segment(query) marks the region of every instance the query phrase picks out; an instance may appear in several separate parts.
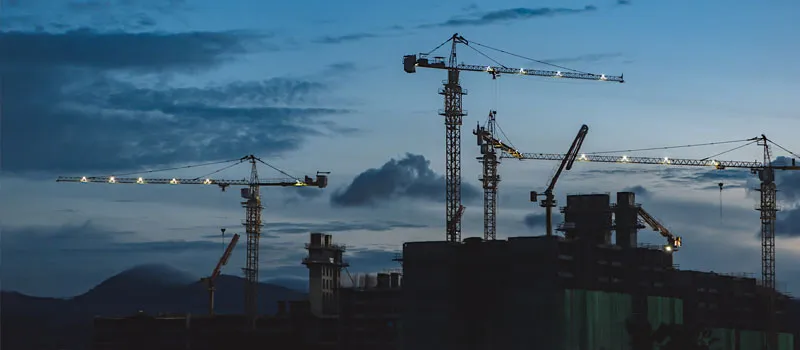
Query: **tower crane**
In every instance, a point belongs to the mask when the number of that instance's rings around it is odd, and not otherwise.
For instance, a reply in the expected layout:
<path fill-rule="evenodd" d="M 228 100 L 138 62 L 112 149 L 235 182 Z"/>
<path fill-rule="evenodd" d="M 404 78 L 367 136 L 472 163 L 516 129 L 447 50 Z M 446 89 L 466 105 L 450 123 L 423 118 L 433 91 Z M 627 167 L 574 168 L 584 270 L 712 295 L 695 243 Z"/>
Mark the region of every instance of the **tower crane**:
<path fill-rule="evenodd" d="M 243 269 L 246 281 L 244 310 L 252 326 L 257 312 L 257 297 L 259 254 L 259 244 L 262 222 L 262 208 L 260 193 L 260 187 L 304 187 L 311 186 L 321 188 L 327 187 L 329 172 L 317 172 L 315 179 L 306 176 L 302 179 L 293 177 L 253 155 L 249 155 L 239 159 L 195 165 L 186 166 L 179 168 L 146 171 L 135 173 L 122 174 L 123 176 L 144 173 L 153 173 L 168 170 L 183 169 L 209 165 L 230 163 L 226 166 L 207 175 L 211 175 L 247 161 L 251 164 L 250 178 L 239 180 L 214 179 L 202 177 L 189 179 L 183 178 L 154 178 L 109 176 L 101 177 L 70 177 L 64 176 L 58 177 L 57 182 L 87 183 L 176 185 L 216 185 L 223 191 L 230 186 L 242 186 L 241 195 L 245 200 L 241 204 L 245 208 L 246 218 L 244 224 L 247 237 L 246 260 L 246 267 Z M 290 178 L 271 180 L 260 179 L 258 175 L 257 163 L 264 164 Z"/>
<path fill-rule="evenodd" d="M 214 302 L 215 284 L 216 278 L 220 275 L 222 267 L 227 264 L 228 261 L 233 250 L 238 242 L 240 235 L 238 234 L 234 234 L 230 242 L 226 248 L 223 254 L 220 258 L 216 266 L 212 272 L 210 276 L 201 278 L 201 282 L 205 282 L 209 293 L 209 315 L 214 315 Z"/>
<path fill-rule="evenodd" d="M 776 214 L 779 209 L 776 196 L 777 188 L 775 181 L 775 170 L 800 170 L 800 166 L 796 166 L 796 159 L 791 159 L 791 165 L 782 165 L 772 164 L 771 144 L 797 157 L 796 154 L 779 145 L 762 134 L 761 136 L 743 140 L 709 143 L 704 145 L 746 141 L 750 144 L 755 143 L 763 148 L 763 161 L 724 161 L 709 159 L 692 159 L 645 157 L 636 157 L 624 155 L 592 154 L 582 154 L 575 160 L 588 162 L 626 164 L 659 165 L 697 167 L 709 167 L 719 170 L 730 168 L 750 169 L 751 174 L 757 175 L 761 183 L 757 190 L 760 194 L 760 201 L 756 209 L 760 214 L 760 233 L 762 249 L 761 256 L 762 264 L 762 284 L 767 292 L 768 335 L 767 340 L 769 349 L 777 349 L 777 323 L 775 305 L 776 292 L 775 285 L 775 236 Z M 520 157 L 511 155 L 501 155 L 501 158 L 515 158 L 523 160 L 538 160 L 565 161 L 570 158 L 570 154 L 524 153 Z M 679 146 L 680 147 L 689 147 L 697 145 Z M 746 146 L 742 145 L 732 150 Z M 665 149 L 677 147 L 665 147 Z"/>
<path fill-rule="evenodd" d="M 496 128 L 499 128 L 496 122 L 496 111 L 492 110 L 489 114 L 486 125 L 482 128 L 479 124 L 473 132 L 477 137 L 477 144 L 480 148 L 482 156 L 477 158 L 483 165 L 482 177 L 479 179 L 482 183 L 484 191 L 484 240 L 494 240 L 496 236 L 497 193 L 500 180 L 498 169 L 499 162 L 498 151 L 502 154 L 508 154 L 514 156 L 522 156 L 519 152 L 510 145 L 503 142 L 494 137 Z"/>
<path fill-rule="evenodd" d="M 566 72 L 558 71 L 534 70 L 519 68 L 509 68 L 492 59 L 496 66 L 471 65 L 457 62 L 457 44 L 462 44 L 487 57 L 484 53 L 478 50 L 475 46 L 481 47 L 503 53 L 509 54 L 509 52 L 468 40 L 456 33 L 428 53 L 405 55 L 403 59 L 404 71 L 408 73 L 415 73 L 417 68 L 430 68 L 447 70 L 447 80 L 443 82 L 443 87 L 439 92 L 444 98 L 444 109 L 439 111 L 440 115 L 444 116 L 446 129 L 446 222 L 447 232 L 446 239 L 450 242 L 461 242 L 461 223 L 456 218 L 461 203 L 461 127 L 463 118 L 466 114 L 462 107 L 462 97 L 468 92 L 460 86 L 460 72 L 464 71 L 489 73 L 494 80 L 501 74 L 506 74 L 600 81 L 624 82 L 623 76 L 609 76 L 583 72 L 531 59 L 518 55 L 513 55 L 518 57 L 567 70 Z M 427 57 L 433 52 L 448 43 L 452 45 L 447 61 L 442 57 Z"/>

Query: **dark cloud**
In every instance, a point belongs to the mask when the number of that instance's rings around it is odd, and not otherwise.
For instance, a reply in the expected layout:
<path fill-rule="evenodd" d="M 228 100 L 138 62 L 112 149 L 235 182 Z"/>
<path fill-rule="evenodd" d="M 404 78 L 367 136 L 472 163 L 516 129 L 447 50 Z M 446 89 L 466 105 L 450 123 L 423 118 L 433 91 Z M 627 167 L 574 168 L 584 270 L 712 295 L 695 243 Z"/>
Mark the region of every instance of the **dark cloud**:
<path fill-rule="evenodd" d="M 445 201 L 445 181 L 444 177 L 435 173 L 430 167 L 430 163 L 423 155 L 406 154 L 405 158 L 397 160 L 393 158 L 379 168 L 368 169 L 357 176 L 346 188 L 337 190 L 331 196 L 332 205 L 347 207 L 364 206 L 373 206 L 381 202 L 404 197 L 437 201 Z M 477 199 L 480 193 L 479 189 L 467 183 L 462 183 L 462 199 L 467 202 Z"/>
<path fill-rule="evenodd" d="M 647 189 L 640 185 L 636 185 L 634 186 L 628 187 L 622 190 L 622 192 L 632 192 L 639 198 L 644 199 L 648 199 L 652 198 L 653 193 Z"/>
<path fill-rule="evenodd" d="M 588 63 L 597 62 L 609 59 L 622 57 L 624 55 L 621 53 L 596 53 L 594 54 L 585 54 L 572 57 L 567 57 L 547 59 L 542 60 L 542 61 L 555 64 L 563 64 L 579 62 L 584 62 Z"/>
<path fill-rule="evenodd" d="M 777 214 L 778 218 L 776 222 L 775 229 L 775 236 L 792 237 L 800 237 L 800 209 L 794 207 L 793 209 L 785 210 Z M 760 231 L 756 234 L 760 237 Z"/>
<path fill-rule="evenodd" d="M 618 5 L 631 5 L 631 0 L 617 0 L 616 3 Z"/>
<path fill-rule="evenodd" d="M 546 225 L 546 213 L 532 213 L 526 215 L 523 220 L 526 227 L 531 228 L 544 228 Z M 559 214 L 553 214 L 552 221 L 555 228 L 559 224 L 563 222 L 563 216 Z"/>
<path fill-rule="evenodd" d="M 223 250 L 218 236 L 211 240 L 171 240 L 142 242 L 137 240 L 137 235 L 132 232 L 107 230 L 88 221 L 78 225 L 25 227 L 19 228 L 3 228 L 2 263 L 0 271 L 4 289 L 21 291 L 38 295 L 76 295 L 85 291 L 105 278 L 121 270 L 137 265 L 157 262 L 175 266 L 190 267 L 204 273 L 206 268 L 211 269 Z M 262 256 L 274 255 L 277 250 L 283 252 L 290 248 L 281 243 L 261 244 Z M 245 240 L 241 238 L 231 261 L 244 260 Z M 297 246 L 298 255 L 302 252 L 302 246 Z"/>
<path fill-rule="evenodd" d="M 239 32 L 142 33 L 104 32 L 83 28 L 60 33 L 9 31 L 0 33 L 0 51 L 5 52 L 0 57 L 0 66 L 7 70 L 63 68 L 128 69 L 143 72 L 154 72 L 179 69 L 184 70 L 204 69 L 231 59 L 246 52 L 246 45 L 259 38 L 257 35 Z"/>
<path fill-rule="evenodd" d="M 307 136 L 347 133 L 331 121 L 321 120 L 324 116 L 348 112 L 340 109 L 309 107 L 315 103 L 314 97 L 329 91 L 330 87 L 317 82 L 279 78 L 253 82 L 235 82 L 224 85 L 201 87 L 170 87 L 162 84 L 157 88 L 148 88 L 120 79 L 125 76 L 167 78 L 176 73 L 193 73 L 214 68 L 248 51 L 247 46 L 258 38 L 246 33 L 190 33 L 168 34 L 146 33 L 103 33 L 85 29 L 59 34 L 40 32 L 0 32 L 0 61 L 0 73 L 3 77 L 2 167 L 7 171 L 109 172 L 114 170 L 150 168 L 173 163 L 236 158 L 252 153 L 268 156 L 296 149 Z"/>
<path fill-rule="evenodd" d="M 325 44 L 338 44 L 342 43 L 351 42 L 380 37 L 381 36 L 373 33 L 357 33 L 338 36 L 324 36 L 313 40 L 314 43 Z"/>
<path fill-rule="evenodd" d="M 354 221 L 350 222 L 336 221 L 316 224 L 308 223 L 290 223 L 286 222 L 270 223 L 264 224 L 264 232 L 280 234 L 293 234 L 317 232 L 341 232 L 361 230 L 372 231 L 387 231 L 399 228 L 424 228 L 429 226 L 424 225 L 394 221 L 382 221 L 370 222 Z"/>
<path fill-rule="evenodd" d="M 597 11 L 596 7 L 592 5 L 588 5 L 583 8 L 576 9 L 564 8 L 551 8 L 547 7 L 541 8 L 515 8 L 486 12 L 477 15 L 470 18 L 453 18 L 442 23 L 431 25 L 425 25 L 422 27 L 439 26 L 449 27 L 452 26 L 476 26 L 494 24 L 536 18 L 578 14 Z"/>

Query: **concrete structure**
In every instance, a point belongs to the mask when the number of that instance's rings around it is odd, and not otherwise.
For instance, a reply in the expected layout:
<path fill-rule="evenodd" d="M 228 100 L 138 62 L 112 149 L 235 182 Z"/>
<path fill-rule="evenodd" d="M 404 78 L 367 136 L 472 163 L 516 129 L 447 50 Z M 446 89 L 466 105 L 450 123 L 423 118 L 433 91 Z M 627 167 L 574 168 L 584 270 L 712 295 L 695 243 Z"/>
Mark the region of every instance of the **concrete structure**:
<path fill-rule="evenodd" d="M 348 266 L 343 257 L 345 246 L 333 243 L 331 234 L 315 233 L 310 233 L 310 242 L 304 245 L 308 252 L 308 256 L 301 261 L 309 269 L 309 299 L 312 314 L 318 317 L 331 316 L 338 314 L 339 299 L 338 292 L 341 282 L 341 270 Z"/>
<path fill-rule="evenodd" d="M 340 349 L 356 350 L 379 349 L 390 350 L 399 349 L 399 337 L 401 333 L 400 306 L 402 291 L 400 287 L 401 276 L 400 272 L 378 273 L 375 285 L 367 283 L 360 283 L 355 286 L 340 289 L 340 312 L 339 316 L 340 338 Z"/>
<path fill-rule="evenodd" d="M 173 315 L 165 315 L 153 316 L 142 313 L 134 316 L 122 318 L 94 318 L 93 350 L 139 350 L 143 349 L 154 350 L 180 349 L 195 350 L 214 350 L 248 348 L 255 346 L 280 349 L 325 350 L 338 350 L 336 319 L 315 318 L 310 314 L 308 302 L 300 301 L 279 303 L 279 312 L 276 316 L 258 317 L 255 322 L 255 330 L 245 327 L 247 321 L 244 315 L 217 315 L 213 316 Z"/>
<path fill-rule="evenodd" d="M 448 242 L 416 242 L 403 244 L 403 349 L 562 349 L 566 350 L 629 349 L 630 337 L 625 325 L 628 320 L 647 321 L 654 327 L 664 324 L 704 325 L 713 328 L 716 336 L 725 339 L 725 346 L 718 349 L 755 349 L 764 326 L 763 302 L 765 291 L 756 285 L 755 279 L 676 270 L 673 265 L 673 255 L 656 247 L 637 247 L 635 228 L 640 226 L 633 216 L 634 196 L 624 192 L 617 197 L 623 204 L 609 205 L 610 195 L 569 196 L 564 210 L 566 223 L 561 227 L 568 239 L 557 237 L 520 237 L 491 241 L 474 238 L 465 239 L 463 244 Z M 615 224 L 625 232 L 617 238 L 618 245 L 611 245 L 611 229 L 616 227 L 611 215 L 621 213 Z M 794 349 L 790 335 L 784 334 L 782 350 Z M 797 332 L 796 327 L 781 321 L 785 332 Z"/>

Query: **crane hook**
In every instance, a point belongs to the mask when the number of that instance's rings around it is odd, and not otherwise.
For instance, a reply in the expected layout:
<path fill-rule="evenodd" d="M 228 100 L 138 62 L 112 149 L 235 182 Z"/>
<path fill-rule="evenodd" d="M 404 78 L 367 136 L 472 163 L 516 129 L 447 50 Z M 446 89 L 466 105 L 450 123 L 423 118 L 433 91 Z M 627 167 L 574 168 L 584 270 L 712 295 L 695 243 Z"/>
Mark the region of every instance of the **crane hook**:
<path fill-rule="evenodd" d="M 720 217 L 722 220 L 722 192 L 724 184 L 725 183 L 720 182 L 718 183 L 719 189 L 719 203 Z"/>

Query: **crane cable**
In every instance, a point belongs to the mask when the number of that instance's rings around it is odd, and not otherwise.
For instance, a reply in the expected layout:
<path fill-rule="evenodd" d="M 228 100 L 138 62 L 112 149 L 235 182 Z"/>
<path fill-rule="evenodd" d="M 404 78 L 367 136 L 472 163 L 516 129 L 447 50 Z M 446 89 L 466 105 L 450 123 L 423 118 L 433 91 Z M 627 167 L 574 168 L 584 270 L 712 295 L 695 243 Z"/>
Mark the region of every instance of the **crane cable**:
<path fill-rule="evenodd" d="M 571 71 L 584 74 L 591 74 L 586 72 L 562 66 L 539 60 L 520 55 L 516 54 L 510 52 L 485 45 L 474 41 L 470 41 L 470 43 L 492 50 L 526 60 L 550 66 L 557 68 Z"/>
<path fill-rule="evenodd" d="M 756 138 L 750 138 L 748 139 L 712 142 L 693 144 L 681 145 L 673 146 L 655 147 L 635 149 L 631 149 L 611 151 L 593 152 L 584 153 L 590 155 L 608 154 L 625 153 L 645 151 L 659 150 L 663 150 L 681 148 L 685 148 L 705 146 L 725 144 L 752 141 L 756 140 Z"/>
<path fill-rule="evenodd" d="M 700 159 L 704 161 L 718 156 L 737 150 L 757 142 L 759 140 L 755 140 L 739 146 L 738 146 L 723 152 L 718 153 L 714 155 L 702 159 Z"/>
<path fill-rule="evenodd" d="M 207 174 L 194 178 L 194 180 L 197 180 L 203 178 L 207 178 L 212 175 L 228 169 L 234 166 L 241 164 L 245 160 L 241 159 L 238 162 L 234 163 Z"/>
<path fill-rule="evenodd" d="M 233 159 L 231 160 L 217 161 L 213 162 L 183 166 L 159 169 L 149 170 L 118 174 L 115 176 L 124 176 L 128 175 L 141 174 L 161 172 L 165 171 L 186 169 L 199 167 L 219 164 L 235 162 L 239 162 L 241 159 Z"/>
<path fill-rule="evenodd" d="M 800 156 L 784 147 L 769 139 L 766 140 L 771 143 L 777 147 L 788 153 L 797 158 L 800 158 Z"/>

